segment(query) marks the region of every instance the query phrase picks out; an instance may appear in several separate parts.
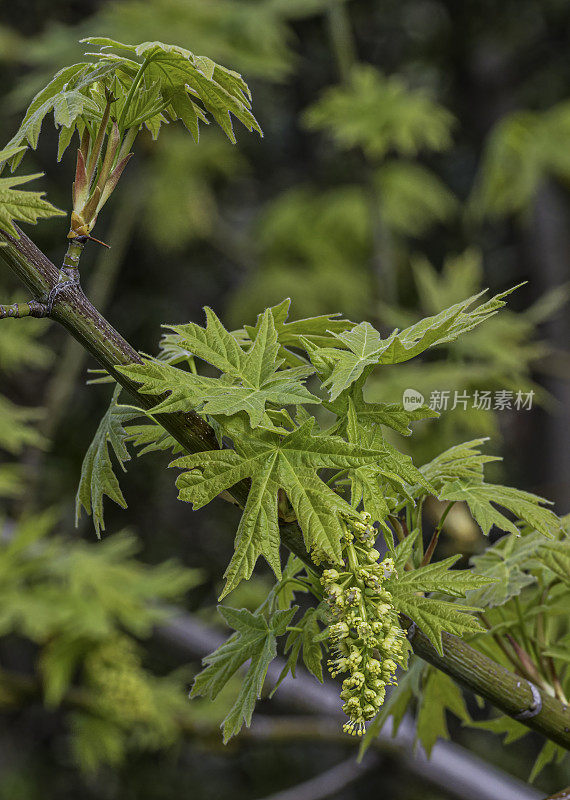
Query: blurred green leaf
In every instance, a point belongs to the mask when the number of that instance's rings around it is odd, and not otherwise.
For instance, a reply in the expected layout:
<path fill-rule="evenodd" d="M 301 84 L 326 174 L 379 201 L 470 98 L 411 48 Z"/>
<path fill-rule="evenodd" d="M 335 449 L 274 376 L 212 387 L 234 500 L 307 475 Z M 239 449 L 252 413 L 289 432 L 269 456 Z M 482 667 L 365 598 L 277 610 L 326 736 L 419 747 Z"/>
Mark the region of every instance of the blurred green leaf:
<path fill-rule="evenodd" d="M 409 89 L 399 75 L 387 77 L 370 65 L 359 65 L 352 68 L 350 85 L 328 88 L 314 105 L 305 112 L 304 121 L 309 129 L 325 130 L 342 150 L 359 145 L 370 159 L 382 158 L 387 152 L 394 151 L 407 156 L 414 155 L 421 149 L 444 150 L 451 144 L 451 130 L 455 121 L 450 112 L 435 102 L 424 89 Z"/>

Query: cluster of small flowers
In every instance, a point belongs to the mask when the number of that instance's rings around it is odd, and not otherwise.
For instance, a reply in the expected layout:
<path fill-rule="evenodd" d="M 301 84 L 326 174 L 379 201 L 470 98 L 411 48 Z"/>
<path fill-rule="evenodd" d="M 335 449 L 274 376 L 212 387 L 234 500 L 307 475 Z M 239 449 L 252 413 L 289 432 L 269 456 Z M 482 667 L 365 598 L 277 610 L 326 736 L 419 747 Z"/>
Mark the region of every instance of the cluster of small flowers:
<path fill-rule="evenodd" d="M 341 673 L 348 673 L 343 682 L 340 696 L 344 703 L 342 708 L 350 719 L 343 727 L 345 732 L 355 735 L 363 735 L 366 723 L 376 715 L 385 698 L 386 686 L 396 682 L 394 674 L 398 664 L 405 665 L 407 650 L 405 638 L 392 604 L 392 596 L 381 584 L 394 573 L 394 563 L 390 557 L 379 562 L 380 554 L 374 547 L 376 535 L 369 513 L 362 512 L 359 520 L 348 520 L 345 526 L 343 571 L 328 569 L 323 572 L 321 579 L 325 598 L 334 621 L 329 628 L 329 640 L 334 657 L 328 663 L 330 673 L 333 677 Z"/>
<path fill-rule="evenodd" d="M 105 713 L 126 723 L 134 723 L 148 720 L 155 712 L 152 691 L 147 682 L 137 654 L 130 641 L 124 638 L 118 638 L 105 644 L 88 655 L 84 667 L 87 681 L 96 694 L 96 703 Z"/>

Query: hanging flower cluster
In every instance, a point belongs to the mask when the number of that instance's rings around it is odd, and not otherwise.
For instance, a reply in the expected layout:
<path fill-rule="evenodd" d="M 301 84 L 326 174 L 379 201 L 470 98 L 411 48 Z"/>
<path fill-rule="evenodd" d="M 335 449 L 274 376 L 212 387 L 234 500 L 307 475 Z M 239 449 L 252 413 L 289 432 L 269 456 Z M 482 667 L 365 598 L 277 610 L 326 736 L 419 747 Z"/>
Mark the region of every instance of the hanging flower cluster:
<path fill-rule="evenodd" d="M 381 584 L 394 573 L 394 561 L 389 557 L 379 562 L 380 554 L 374 547 L 376 535 L 369 513 L 362 512 L 359 520 L 350 519 L 346 522 L 343 543 L 344 570 L 326 569 L 321 578 L 325 598 L 334 621 L 328 629 L 331 652 L 335 656 L 327 663 L 332 677 L 342 673 L 349 673 L 344 679 L 340 696 L 344 703 L 342 708 L 349 718 L 343 727 L 345 732 L 355 735 L 363 735 L 366 723 L 376 715 L 384 700 L 387 685 L 396 683 L 395 672 L 397 665 L 406 665 L 408 647 L 391 601 L 393 597 Z"/>

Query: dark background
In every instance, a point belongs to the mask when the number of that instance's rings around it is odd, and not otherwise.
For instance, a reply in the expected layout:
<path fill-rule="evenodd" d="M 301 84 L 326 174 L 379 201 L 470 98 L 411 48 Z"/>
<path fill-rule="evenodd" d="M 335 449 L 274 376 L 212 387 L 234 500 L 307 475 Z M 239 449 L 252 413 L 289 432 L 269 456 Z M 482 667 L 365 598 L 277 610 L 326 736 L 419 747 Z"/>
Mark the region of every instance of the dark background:
<path fill-rule="evenodd" d="M 210 304 L 230 327 L 253 322 L 266 305 L 291 295 L 296 316 L 338 311 L 388 327 L 392 318 L 385 307 L 422 311 L 409 263 L 421 253 L 440 271 L 446 257 L 474 247 L 482 260 L 481 286 L 497 291 L 528 280 L 513 296 L 509 307 L 520 312 L 569 279 L 570 165 L 547 155 L 567 151 L 570 138 L 544 139 L 520 151 L 515 176 L 527 167 L 533 176 L 509 203 L 482 204 L 479 215 L 468 215 L 470 198 L 483 173 L 485 145 L 500 120 L 521 109 L 544 114 L 570 97 L 570 6 L 563 0 L 469 1 L 416 0 L 329 2 L 162 0 L 110 2 L 30 2 L 3 3 L 0 37 L 1 138 L 5 143 L 13 134 L 30 97 L 54 71 L 82 55 L 77 40 L 90 33 L 132 42 L 154 39 L 180 44 L 243 73 L 253 92 L 255 113 L 266 135 L 261 140 L 236 125 L 238 144 L 232 148 L 216 130 L 205 131 L 197 148 L 179 128 L 164 131 L 156 145 L 143 135 L 119 190 L 102 215 L 94 234 L 114 245 L 108 254 L 90 245 L 83 260 L 84 286 L 91 287 L 109 321 L 140 351 L 155 352 L 162 322 L 203 321 L 201 307 Z M 455 197 L 456 212 L 421 228 L 420 235 L 393 234 L 389 266 L 383 259 L 374 230 L 361 232 L 352 212 L 327 208 L 331 190 L 366 182 L 376 166 L 355 150 L 338 150 L 323 133 L 307 130 L 301 116 L 325 88 L 342 80 L 347 58 L 371 64 L 383 73 L 400 75 L 410 87 L 424 87 L 456 117 L 452 145 L 440 153 L 424 150 L 412 159 L 432 171 Z M 342 744 L 237 745 L 226 750 L 189 743 L 176 753 L 134 757 L 119 769 L 85 781 L 58 752 L 59 720 L 36 711 L 3 721 L 0 742 L 12 742 L 0 760 L 0 797 L 170 798 L 175 796 L 257 798 L 305 780 L 347 756 Z M 457 419 L 444 435 L 459 442 L 463 433 L 496 433 L 491 449 L 505 457 L 501 479 L 555 500 L 558 513 L 568 513 L 570 404 L 568 305 L 560 307 L 520 333 L 515 356 L 525 388 L 534 382 L 545 391 L 532 411 L 497 414 L 493 419 Z M 47 450 L 23 455 L 29 485 L 24 497 L 7 504 L 8 513 L 60 504 L 67 534 L 95 540 L 88 519 L 73 531 L 73 500 L 82 459 L 110 396 L 108 386 L 85 387 L 87 363 L 71 350 L 72 380 L 57 374 L 57 359 L 70 350 L 65 333 L 52 326 L 42 330 L 41 342 L 56 354 L 56 361 L 1 377 L 3 392 L 23 405 L 48 407 L 41 428 L 50 441 Z M 142 559 L 155 564 L 176 553 L 187 566 L 204 567 L 208 580 L 187 599 L 190 610 L 213 608 L 236 519 L 231 507 L 192 512 L 178 500 L 166 455 L 131 464 L 122 484 L 130 508 L 125 513 L 106 503 L 107 536 L 128 525 L 142 539 Z M 42 187 L 55 205 L 68 209 L 73 165 L 71 150 L 55 165 L 56 135 L 48 118 L 39 149 L 26 158 L 27 172 L 45 171 Z M 444 797 L 441 789 L 430 790 L 388 756 L 381 767 L 334 796 L 349 799 L 380 788 L 386 798 Z M 536 743 L 506 751 L 491 736 L 453 729 L 455 738 L 523 778 Z M 26 230 L 56 264 L 63 256 L 67 221 L 63 218 Z M 505 346 L 496 330 L 497 341 L 489 343 L 492 380 L 479 388 L 500 388 Z M 294 194 L 302 188 L 313 199 L 314 232 L 301 225 L 309 207 Z M 552 769 L 541 778 L 545 793 L 561 787 L 563 774 Z M 261 575 L 240 601 L 254 603 L 268 585 Z M 467 550 L 482 547 L 477 534 L 469 530 Z M 159 658 L 176 667 L 181 654 L 173 652 Z M 424 440 L 417 457 L 442 443 Z M 546 345 L 531 357 L 526 349 L 538 340 Z M 4 269 L 1 285 L 16 288 Z M 464 547 L 450 535 L 449 548 Z M 465 386 L 474 385 L 466 365 Z M 282 213 L 286 197 L 291 214 Z M 510 381 L 519 373 L 510 365 Z"/>

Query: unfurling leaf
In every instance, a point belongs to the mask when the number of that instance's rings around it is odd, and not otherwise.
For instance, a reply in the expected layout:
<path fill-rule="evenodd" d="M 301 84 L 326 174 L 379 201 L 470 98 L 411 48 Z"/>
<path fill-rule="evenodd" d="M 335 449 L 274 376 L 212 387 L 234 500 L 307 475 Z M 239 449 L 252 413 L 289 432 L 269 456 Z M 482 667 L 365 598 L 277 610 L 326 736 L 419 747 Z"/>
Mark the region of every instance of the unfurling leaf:
<path fill-rule="evenodd" d="M 35 150 L 45 117 L 52 111 L 56 127 L 61 128 L 58 155 L 61 159 L 76 130 L 81 135 L 86 127 L 103 124 L 103 130 L 107 127 L 105 115 L 109 97 L 113 99 L 110 108 L 111 118 L 117 121 L 121 136 L 128 130 L 146 126 L 156 139 L 161 125 L 180 118 L 197 139 L 198 121 L 207 122 L 207 112 L 211 114 L 232 142 L 236 142 L 231 120 L 231 114 L 251 131 L 262 132 L 251 110 L 251 97 L 246 83 L 238 74 L 180 47 L 159 42 L 145 42 L 137 46 L 124 44 L 104 37 L 92 37 L 81 41 L 98 48 L 97 52 L 88 52 L 84 55 L 95 60 L 81 62 L 62 69 L 33 99 L 18 130 L 8 145 L 16 147 L 26 142 Z M 11 155 L 13 169 L 21 158 L 21 153 Z"/>

